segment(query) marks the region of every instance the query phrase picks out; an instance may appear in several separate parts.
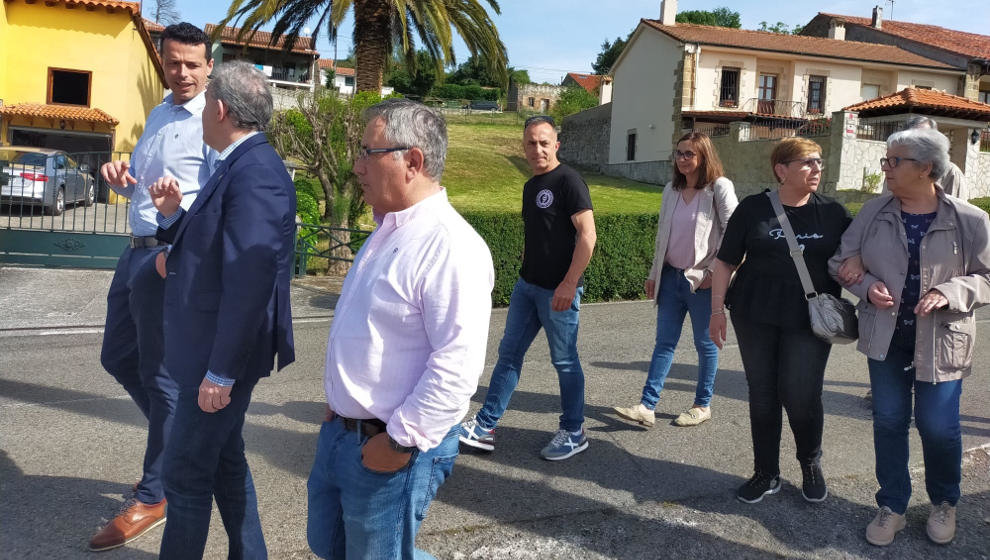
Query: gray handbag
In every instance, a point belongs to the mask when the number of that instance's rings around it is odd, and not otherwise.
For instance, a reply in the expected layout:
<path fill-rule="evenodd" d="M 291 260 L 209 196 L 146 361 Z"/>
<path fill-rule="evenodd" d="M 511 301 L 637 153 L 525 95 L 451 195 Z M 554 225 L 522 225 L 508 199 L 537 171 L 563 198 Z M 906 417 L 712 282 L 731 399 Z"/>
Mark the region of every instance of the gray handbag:
<path fill-rule="evenodd" d="M 830 343 L 837 344 L 851 343 L 858 338 L 858 323 L 854 305 L 846 299 L 833 296 L 826 293 L 818 294 L 815 290 L 803 256 L 803 250 L 798 244 L 794 233 L 776 191 L 771 191 L 767 193 L 787 241 L 791 257 L 793 258 L 807 300 L 812 332 L 820 338 Z"/>

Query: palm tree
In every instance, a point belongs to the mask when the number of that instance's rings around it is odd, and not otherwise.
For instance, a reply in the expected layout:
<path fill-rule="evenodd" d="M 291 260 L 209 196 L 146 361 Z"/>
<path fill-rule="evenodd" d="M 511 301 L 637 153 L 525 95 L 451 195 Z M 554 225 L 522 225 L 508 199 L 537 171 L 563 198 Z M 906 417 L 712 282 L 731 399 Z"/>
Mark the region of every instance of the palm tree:
<path fill-rule="evenodd" d="M 232 21 L 237 22 L 243 18 L 241 37 L 252 33 L 273 20 L 272 45 L 284 35 L 286 48 L 291 48 L 306 23 L 317 18 L 313 42 L 324 25 L 331 40 L 336 39 L 337 29 L 353 4 L 355 21 L 354 40 L 358 91 L 380 91 L 387 59 L 396 50 L 404 55 L 410 68 L 415 66 L 416 37 L 435 62 L 440 76 L 444 66 L 456 64 L 452 45 L 453 31 L 461 37 L 472 55 L 484 60 L 492 73 L 507 83 L 507 53 L 496 28 L 484 5 L 488 4 L 496 14 L 500 14 L 498 0 L 233 0 L 227 14 L 218 27 L 218 31 Z"/>

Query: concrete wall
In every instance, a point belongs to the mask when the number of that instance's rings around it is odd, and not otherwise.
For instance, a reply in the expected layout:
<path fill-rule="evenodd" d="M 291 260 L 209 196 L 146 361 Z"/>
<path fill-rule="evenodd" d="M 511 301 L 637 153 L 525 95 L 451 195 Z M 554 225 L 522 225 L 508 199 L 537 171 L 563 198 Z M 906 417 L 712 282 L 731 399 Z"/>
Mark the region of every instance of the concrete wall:
<path fill-rule="evenodd" d="M 896 91 L 906 88 L 920 86 L 942 91 L 955 95 L 960 95 L 964 92 L 960 90 L 960 81 L 959 76 L 938 74 L 931 72 L 927 72 L 920 70 L 902 70 L 897 72 L 897 82 Z"/>
<path fill-rule="evenodd" d="M 743 103 L 749 98 L 756 97 L 757 87 L 757 57 L 753 54 L 713 50 L 709 47 L 702 46 L 697 64 L 696 79 L 696 90 L 694 94 L 694 106 L 686 109 L 697 110 L 719 110 L 738 111 Z M 740 68 L 739 107 L 731 107 L 725 108 L 719 107 L 719 97 L 722 71 L 723 67 L 731 67 Z"/>
<path fill-rule="evenodd" d="M 675 130 L 672 119 L 675 88 L 679 77 L 678 70 L 683 54 L 683 46 L 678 42 L 652 29 L 646 29 L 641 26 L 630 42 L 617 66 L 612 68 L 614 73 L 611 129 L 608 162 L 612 164 L 627 164 L 627 135 L 634 130 L 636 134 L 636 146 L 635 163 L 669 160 L 672 136 Z M 681 128 L 677 122 L 676 131 Z"/>

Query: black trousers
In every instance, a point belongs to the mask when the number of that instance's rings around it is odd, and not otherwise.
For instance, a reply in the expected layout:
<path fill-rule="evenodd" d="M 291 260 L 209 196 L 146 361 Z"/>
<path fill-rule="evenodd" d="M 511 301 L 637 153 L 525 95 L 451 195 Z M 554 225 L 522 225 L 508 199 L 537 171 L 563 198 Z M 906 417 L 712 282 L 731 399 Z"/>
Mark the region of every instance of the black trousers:
<path fill-rule="evenodd" d="M 754 322 L 732 314 L 731 318 L 739 346 L 749 390 L 749 402 L 755 471 L 773 475 L 779 474 L 779 456 L 782 425 L 782 409 L 786 409 L 797 450 L 796 457 L 802 466 L 820 461 L 824 417 L 822 399 L 824 373 L 831 345 L 815 336 L 810 329 L 792 329 Z"/>

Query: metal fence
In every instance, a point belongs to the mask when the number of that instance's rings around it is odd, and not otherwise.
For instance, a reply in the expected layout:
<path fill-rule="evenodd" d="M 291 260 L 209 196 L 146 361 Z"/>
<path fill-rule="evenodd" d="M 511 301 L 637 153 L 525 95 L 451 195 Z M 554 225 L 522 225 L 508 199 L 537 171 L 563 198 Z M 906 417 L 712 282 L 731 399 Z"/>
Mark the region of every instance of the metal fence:
<path fill-rule="evenodd" d="M 691 132 L 701 132 L 712 138 L 728 136 L 730 132 L 730 125 L 727 123 L 696 123 L 692 128 L 683 130 L 684 133 Z"/>
<path fill-rule="evenodd" d="M 857 125 L 856 134 L 858 139 L 878 141 L 886 141 L 888 136 L 902 129 L 903 123 L 898 121 L 880 122 L 861 122 Z"/>
<path fill-rule="evenodd" d="M 372 231 L 326 226 L 326 225 L 298 223 L 295 245 L 295 275 L 299 277 L 304 276 L 309 272 L 324 272 L 328 270 L 333 262 L 353 262 L 354 257 Z"/>
<path fill-rule="evenodd" d="M 781 118 L 759 118 L 751 122 L 742 124 L 740 128 L 740 141 L 771 140 L 777 140 L 789 137 L 816 137 L 827 136 L 831 134 L 831 120 L 826 118 L 810 120 Z"/>
<path fill-rule="evenodd" d="M 980 148 L 979 148 L 981 152 L 990 152 L 990 130 L 985 130 L 981 132 L 980 141 Z"/>
<path fill-rule="evenodd" d="M 115 196 L 100 175 L 100 166 L 111 160 L 129 160 L 130 152 L 84 152 L 67 154 L 68 161 L 56 163 L 56 157 L 47 157 L 43 160 L 31 161 L 22 158 L 18 161 L 0 161 L 0 228 L 11 229 L 118 234 L 129 234 L 128 214 L 129 200 Z"/>

